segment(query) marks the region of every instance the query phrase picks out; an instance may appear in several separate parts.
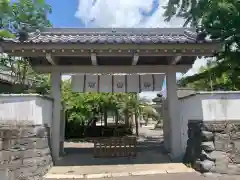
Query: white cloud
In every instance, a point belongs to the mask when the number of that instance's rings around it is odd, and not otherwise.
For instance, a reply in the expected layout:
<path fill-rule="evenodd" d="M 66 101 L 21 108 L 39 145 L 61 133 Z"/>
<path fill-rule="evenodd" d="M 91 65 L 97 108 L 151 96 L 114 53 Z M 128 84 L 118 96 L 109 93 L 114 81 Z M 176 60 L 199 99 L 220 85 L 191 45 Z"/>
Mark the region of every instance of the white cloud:
<path fill-rule="evenodd" d="M 78 9 L 75 15 L 87 26 L 94 27 L 144 27 L 148 28 L 155 27 L 181 27 L 183 23 L 183 19 L 175 18 L 170 22 L 165 22 L 163 16 L 164 11 L 163 6 L 167 4 L 167 0 L 159 1 L 161 0 L 134 0 L 136 1 L 130 0 L 79 0 L 79 4 Z M 150 12 L 157 3 L 159 6 L 155 12 L 150 16 L 146 16 L 141 12 Z"/>
<path fill-rule="evenodd" d="M 166 27 L 182 27 L 185 20 L 178 18 L 174 18 L 169 22 L 164 21 L 164 17 L 163 16 L 164 10 L 163 6 L 169 1 L 167 0 L 134 0 L 136 1 L 130 0 L 79 0 L 78 8 L 75 15 L 84 23 L 86 27 L 118 27 L 125 28 L 132 27 L 136 28 L 141 27 L 147 28 Z M 196 73 L 201 66 L 206 64 L 206 60 L 202 59 L 195 60 L 192 70 L 191 68 L 188 73 L 187 71 L 186 75 L 191 75 Z M 155 4 L 159 4 L 158 8 L 154 12 L 151 16 L 146 16 L 141 12 L 151 12 Z M 156 95 L 156 92 L 148 95 L 152 97 Z M 177 78 L 179 78 L 183 75 L 177 73 Z M 141 95 L 145 96 L 145 92 Z"/>
<path fill-rule="evenodd" d="M 120 27 L 124 28 L 129 27 L 143 27 L 147 28 L 162 27 L 182 27 L 184 20 L 179 18 L 174 18 L 169 22 L 164 21 L 163 15 L 164 11 L 163 5 L 164 7 L 169 0 L 134 0 L 136 1 L 130 0 L 79 0 L 78 8 L 75 15 L 88 27 Z M 191 75 L 196 73 L 201 66 L 206 64 L 206 60 L 200 59 L 195 61 L 193 68 L 185 75 Z M 141 12 L 150 12 L 158 3 L 159 5 L 155 12 L 150 16 L 146 16 Z M 181 77 L 179 74 L 176 76 Z"/>

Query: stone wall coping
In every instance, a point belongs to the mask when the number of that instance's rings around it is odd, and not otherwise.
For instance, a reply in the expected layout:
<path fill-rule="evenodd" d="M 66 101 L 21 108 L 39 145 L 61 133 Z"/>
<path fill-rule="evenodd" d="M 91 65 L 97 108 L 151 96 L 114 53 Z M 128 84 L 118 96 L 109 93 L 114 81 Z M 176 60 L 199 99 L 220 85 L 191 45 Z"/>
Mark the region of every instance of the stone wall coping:
<path fill-rule="evenodd" d="M 3 97 L 36 97 L 45 99 L 50 100 L 52 101 L 53 99 L 51 96 L 47 95 L 42 95 L 34 93 L 29 93 L 31 94 L 0 94 L 0 98 Z"/>
<path fill-rule="evenodd" d="M 0 129 L 7 127 L 15 127 L 24 126 L 35 127 L 39 127 L 37 126 L 42 127 L 40 126 L 48 127 L 48 125 L 46 124 L 35 124 L 31 121 L 19 121 L 11 120 L 13 121 L 8 120 L 4 121 L 6 120 L 0 120 Z"/>
<path fill-rule="evenodd" d="M 229 123 L 240 124 L 240 119 L 238 120 L 213 120 L 209 121 L 201 120 L 188 120 L 188 123 L 200 123 L 201 122 L 205 124 L 209 124 L 216 123 L 214 124 L 219 123 Z"/>
<path fill-rule="evenodd" d="M 183 99 L 198 95 L 205 94 L 213 95 L 222 94 L 240 94 L 240 91 L 196 91 L 196 92 L 189 94 L 185 96 L 179 97 L 179 99 Z"/>

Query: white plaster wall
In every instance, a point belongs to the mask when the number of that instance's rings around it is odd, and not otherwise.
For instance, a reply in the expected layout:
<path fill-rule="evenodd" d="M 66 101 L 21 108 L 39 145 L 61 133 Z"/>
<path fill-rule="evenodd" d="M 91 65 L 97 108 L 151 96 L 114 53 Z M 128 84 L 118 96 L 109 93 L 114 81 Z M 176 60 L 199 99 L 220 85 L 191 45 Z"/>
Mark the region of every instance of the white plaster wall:
<path fill-rule="evenodd" d="M 37 121 L 44 124 L 48 124 L 48 125 L 50 128 L 52 124 L 52 120 L 53 114 L 52 116 L 53 105 L 53 101 L 51 100 L 39 97 L 36 97 L 35 103 L 36 115 L 35 113 Z"/>
<path fill-rule="evenodd" d="M 5 95 L 0 95 L 0 120 L 9 121 L 31 121 L 35 124 L 47 124 L 51 127 L 52 115 L 52 100 L 49 98 L 45 98 L 41 96 L 37 95 L 29 94 L 3 94 Z"/>
<path fill-rule="evenodd" d="M 180 118 L 182 126 L 181 127 L 181 133 L 182 135 L 181 140 L 182 148 L 181 150 L 184 155 L 186 149 L 188 137 L 187 130 L 188 132 L 188 120 L 195 120 L 214 121 L 218 121 L 223 120 L 221 121 L 232 120 L 240 120 L 240 109 L 239 111 L 240 103 L 240 92 L 236 91 L 237 92 L 199 92 L 198 94 L 180 99 Z"/>

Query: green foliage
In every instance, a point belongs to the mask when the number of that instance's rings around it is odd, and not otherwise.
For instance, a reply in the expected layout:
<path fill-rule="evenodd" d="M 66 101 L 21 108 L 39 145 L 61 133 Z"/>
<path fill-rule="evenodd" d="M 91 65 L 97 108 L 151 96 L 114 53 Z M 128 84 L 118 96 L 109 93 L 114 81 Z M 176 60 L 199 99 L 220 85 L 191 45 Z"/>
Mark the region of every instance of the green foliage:
<path fill-rule="evenodd" d="M 104 116 L 105 113 L 111 112 L 117 116 L 118 116 L 118 120 L 123 122 L 128 121 L 128 119 L 132 117 L 132 115 L 140 113 L 142 108 L 146 105 L 142 100 L 137 97 L 136 93 L 78 93 L 73 93 L 71 89 L 71 85 L 70 80 L 67 80 L 62 82 L 62 100 L 65 107 L 67 111 L 69 121 L 78 121 L 80 125 L 84 123 L 90 119 L 95 116 L 99 117 Z M 147 114 L 151 112 L 147 111 L 144 113 Z M 131 122 L 126 122 L 129 123 Z"/>
<path fill-rule="evenodd" d="M 45 27 L 51 26 L 51 22 L 47 19 L 47 15 L 52 12 L 52 11 L 51 7 L 47 4 L 46 4 L 45 0 L 18 0 L 14 2 L 10 3 L 10 1 L 8 0 L 1 0 L 0 5 L 0 37 L 10 38 L 15 37 L 15 36 L 21 28 L 24 28 L 29 31 L 32 31 L 36 29 L 41 29 Z"/>
<path fill-rule="evenodd" d="M 33 31 L 37 29 L 42 29 L 42 28 L 51 26 L 51 24 L 47 18 L 47 15 L 52 11 L 50 5 L 46 4 L 45 0 L 19 0 L 12 2 L 8 0 L 0 0 L 0 37 L 7 38 L 12 38 L 16 37 L 19 31 L 24 28 L 28 31 Z M 0 66 L 4 71 L 8 71 L 14 80 L 13 84 L 19 84 L 17 91 L 14 88 L 14 92 L 33 92 L 44 94 L 48 93 L 49 86 L 48 79 L 47 75 L 40 75 L 33 71 L 30 64 L 28 58 L 18 57 L 13 57 L 5 55 L 0 55 Z"/>
<path fill-rule="evenodd" d="M 182 85 L 192 86 L 198 89 L 216 90 L 220 89 L 225 90 L 240 90 L 240 65 L 239 61 L 240 51 L 240 0 L 198 0 L 200 1 L 192 0 L 184 0 L 183 2 L 179 0 L 169 0 L 168 6 L 166 8 L 165 14 L 166 20 L 171 20 L 172 17 L 176 16 L 185 18 L 185 25 L 190 24 L 196 27 L 201 27 L 213 40 L 222 40 L 222 48 L 220 53 L 216 54 L 216 61 L 212 62 L 214 65 L 206 68 L 198 74 L 191 77 L 185 78 L 179 82 L 181 86 Z"/>

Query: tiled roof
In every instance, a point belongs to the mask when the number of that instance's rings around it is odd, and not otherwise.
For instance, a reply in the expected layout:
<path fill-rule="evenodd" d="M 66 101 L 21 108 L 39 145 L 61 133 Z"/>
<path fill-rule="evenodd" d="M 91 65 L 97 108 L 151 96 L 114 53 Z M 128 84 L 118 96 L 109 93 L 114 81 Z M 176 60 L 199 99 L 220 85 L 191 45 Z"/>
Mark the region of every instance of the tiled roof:
<path fill-rule="evenodd" d="M 209 40 L 197 41 L 197 33 L 193 29 L 183 28 L 122 28 L 118 28 L 114 29 L 108 28 L 75 28 L 71 29 L 61 28 L 49 28 L 44 31 L 40 32 L 29 33 L 29 38 L 24 43 L 42 44 L 43 43 L 67 43 L 76 44 L 74 43 L 81 44 L 151 44 L 174 43 L 195 43 L 212 42 Z M 9 41 L 17 43 L 21 42 L 17 39 L 6 39 L 3 41 Z"/>

